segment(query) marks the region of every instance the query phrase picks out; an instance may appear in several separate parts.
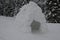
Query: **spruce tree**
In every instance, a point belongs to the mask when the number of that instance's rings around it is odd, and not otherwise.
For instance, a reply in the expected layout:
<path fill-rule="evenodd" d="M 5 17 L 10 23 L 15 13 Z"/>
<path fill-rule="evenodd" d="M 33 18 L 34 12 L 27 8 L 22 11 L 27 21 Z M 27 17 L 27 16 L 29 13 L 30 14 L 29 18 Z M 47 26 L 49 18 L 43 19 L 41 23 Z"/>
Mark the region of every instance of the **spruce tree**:
<path fill-rule="evenodd" d="M 46 17 L 48 21 L 48 22 L 53 23 L 60 23 L 60 0 L 48 0 L 47 3 L 47 10 L 48 10 L 52 13 L 46 13 L 47 17 Z"/>

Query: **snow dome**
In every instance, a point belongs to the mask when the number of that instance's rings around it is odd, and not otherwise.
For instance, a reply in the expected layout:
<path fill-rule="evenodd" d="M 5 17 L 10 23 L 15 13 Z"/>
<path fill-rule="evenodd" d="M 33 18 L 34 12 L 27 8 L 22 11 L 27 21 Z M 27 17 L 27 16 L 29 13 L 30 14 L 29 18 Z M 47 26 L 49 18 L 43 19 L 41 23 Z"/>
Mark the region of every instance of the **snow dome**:
<path fill-rule="evenodd" d="M 46 27 L 47 28 L 45 23 L 46 23 L 45 15 L 43 14 L 41 8 L 39 6 L 38 7 L 36 3 L 30 1 L 30 3 L 26 5 L 24 5 L 21 9 L 21 10 L 17 15 L 15 20 L 16 28 L 17 26 L 18 30 L 22 31 L 20 32 L 31 32 L 32 31 L 31 28 L 31 24 L 33 21 L 34 20 L 37 22 L 39 22 L 41 27 L 39 27 L 39 30 L 44 31 L 46 31 Z M 35 28 L 35 27 L 34 26 L 34 28 Z M 19 28 L 20 28 L 21 29 L 19 29 Z"/>

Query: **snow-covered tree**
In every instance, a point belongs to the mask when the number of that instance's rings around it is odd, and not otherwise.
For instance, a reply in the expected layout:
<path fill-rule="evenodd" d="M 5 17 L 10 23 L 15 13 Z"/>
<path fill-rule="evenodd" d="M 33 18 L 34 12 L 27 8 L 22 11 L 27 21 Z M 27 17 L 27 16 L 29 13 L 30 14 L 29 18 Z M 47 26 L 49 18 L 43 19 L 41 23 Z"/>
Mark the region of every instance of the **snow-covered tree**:
<path fill-rule="evenodd" d="M 16 15 L 19 11 L 20 8 L 24 5 L 30 1 L 28 0 L 0 0 L 0 15 L 4 16 L 8 16 L 12 17 Z"/>
<path fill-rule="evenodd" d="M 47 13 L 47 15 L 46 13 L 48 22 L 53 23 L 60 23 L 60 1 L 58 0 L 48 0 L 47 2 L 47 6 L 48 8 L 46 9 L 50 11 L 50 13 Z"/>

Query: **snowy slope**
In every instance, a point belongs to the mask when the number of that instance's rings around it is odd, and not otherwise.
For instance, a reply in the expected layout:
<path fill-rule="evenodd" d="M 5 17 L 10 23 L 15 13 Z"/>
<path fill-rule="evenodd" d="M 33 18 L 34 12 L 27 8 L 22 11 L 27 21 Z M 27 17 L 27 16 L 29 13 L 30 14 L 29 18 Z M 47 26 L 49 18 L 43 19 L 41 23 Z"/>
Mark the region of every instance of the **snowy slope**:
<path fill-rule="evenodd" d="M 19 22 L 20 19 L 19 18 L 20 18 L 20 16 L 11 18 L 11 17 L 3 17 L 3 16 L 0 16 L 0 40 L 60 40 L 60 24 L 52 24 L 52 23 L 46 23 L 47 27 L 48 27 L 48 32 L 41 34 L 40 33 L 39 34 L 32 34 L 31 32 L 21 32 L 19 29 L 23 28 L 24 29 L 23 27 L 19 27 L 20 25 L 19 24 L 22 24 Z M 27 15 L 29 15 L 29 14 L 24 14 L 21 16 L 26 15 L 27 18 L 24 18 L 28 20 L 28 16 Z M 25 21 L 21 20 L 24 23 Z M 26 25 L 28 24 L 26 23 Z M 26 10 L 26 9 L 25 9 Z M 29 10 L 30 10 L 30 9 Z M 29 12 L 28 12 L 29 13 Z M 19 18 L 18 17 L 19 17 Z M 22 19 L 22 18 L 21 18 Z M 17 20 L 18 19 L 18 20 Z M 45 22 L 45 21 L 44 22 Z"/>

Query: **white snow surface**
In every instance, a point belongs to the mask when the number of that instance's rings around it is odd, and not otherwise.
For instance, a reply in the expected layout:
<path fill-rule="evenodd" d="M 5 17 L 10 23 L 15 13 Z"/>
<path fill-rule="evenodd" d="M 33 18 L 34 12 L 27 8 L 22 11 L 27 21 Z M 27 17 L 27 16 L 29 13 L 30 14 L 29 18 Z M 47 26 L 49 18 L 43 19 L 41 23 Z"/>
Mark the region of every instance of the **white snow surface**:
<path fill-rule="evenodd" d="M 42 13 L 41 10 L 38 6 L 33 6 L 34 5 L 34 3 L 33 4 L 31 3 L 29 4 L 29 6 L 27 6 L 26 5 L 21 8 L 21 10 L 23 10 L 23 12 L 21 11 L 18 14 L 16 17 L 13 17 L 11 18 L 11 17 L 3 17 L 3 16 L 0 16 L 0 40 L 60 40 L 60 24 L 45 23 L 47 21 L 44 19 L 44 16 L 41 16 L 41 15 L 43 15 L 43 14 L 41 14 L 40 16 L 42 17 L 36 18 L 37 15 L 40 13 Z M 30 22 L 34 19 L 42 23 L 42 25 L 44 25 L 45 27 L 48 28 L 48 32 L 46 32 L 41 34 L 39 33 L 39 34 L 35 34 L 30 32 L 30 28 L 29 27 Z M 37 9 L 38 10 L 33 12 L 33 10 L 36 10 Z M 24 32 L 28 30 L 29 32 Z M 39 18 L 41 18 L 40 20 Z M 45 25 L 43 23 L 45 23 Z M 47 25 L 47 27 L 45 25 Z M 27 30 L 24 30 L 27 29 Z M 36 13 L 38 13 L 36 14 Z M 27 5 L 28 5 L 28 4 Z M 25 7 L 26 6 L 26 7 Z M 40 11 L 39 10 L 40 10 Z M 25 14 L 24 14 L 25 13 Z M 34 15 L 34 16 L 33 15 Z M 35 15 L 36 15 L 36 16 Z M 28 24 L 28 25 L 27 24 Z M 27 26 L 27 27 L 26 27 Z"/>

